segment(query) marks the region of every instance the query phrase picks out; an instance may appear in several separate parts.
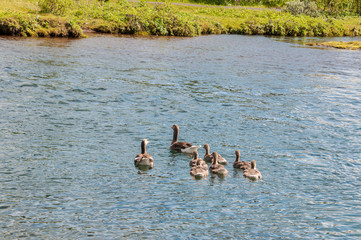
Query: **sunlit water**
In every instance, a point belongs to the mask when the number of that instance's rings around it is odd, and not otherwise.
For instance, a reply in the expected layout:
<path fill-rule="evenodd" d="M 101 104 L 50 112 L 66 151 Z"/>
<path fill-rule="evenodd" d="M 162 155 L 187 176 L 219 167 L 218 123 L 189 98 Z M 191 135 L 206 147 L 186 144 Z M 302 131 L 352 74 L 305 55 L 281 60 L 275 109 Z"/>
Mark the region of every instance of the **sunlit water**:
<path fill-rule="evenodd" d="M 307 47 L 301 44 L 312 39 L 285 39 L 251 36 L 206 36 L 194 38 L 143 38 L 98 35 L 78 40 L 57 39 L 0 38 L 0 238 L 61 239 L 93 238 L 98 239 L 211 239 L 219 238 L 240 239 L 348 239 L 361 237 L 361 52 Z M 169 147 L 172 137 L 171 127 L 176 122 L 180 127 L 180 139 L 199 145 L 209 143 L 212 151 L 217 151 L 231 163 L 227 168 L 230 174 L 223 180 L 217 177 L 196 181 L 189 174 L 189 155 L 170 153 Z M 235 149 L 240 149 L 242 161 L 254 159 L 264 178 L 254 183 L 244 178 L 242 172 L 232 169 Z M 155 158 L 155 169 L 141 173 L 134 166 L 133 159 L 140 151 L 140 142 L 144 137 L 150 141 L 147 150 Z M 204 156 L 204 149 L 199 149 L 200 156 Z"/>

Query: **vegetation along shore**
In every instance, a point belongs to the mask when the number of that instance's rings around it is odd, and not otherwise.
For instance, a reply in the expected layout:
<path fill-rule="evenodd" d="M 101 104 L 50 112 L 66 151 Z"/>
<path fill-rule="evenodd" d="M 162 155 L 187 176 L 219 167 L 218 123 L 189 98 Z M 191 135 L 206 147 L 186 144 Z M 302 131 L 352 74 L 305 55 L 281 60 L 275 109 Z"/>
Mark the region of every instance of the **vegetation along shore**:
<path fill-rule="evenodd" d="M 258 35 L 296 36 L 361 36 L 361 0 L 350 1 L 346 0 L 293 0 L 289 1 L 283 0 L 200 0 L 177 2 L 155 2 L 116 0 L 0 0 L 0 35 L 49 37 L 71 37 L 75 38 L 84 37 L 87 31 L 93 31 L 103 33 L 174 36 L 198 36 L 204 34 L 235 34 Z"/>
<path fill-rule="evenodd" d="M 361 50 L 361 41 L 354 41 L 346 42 L 340 41 L 338 42 L 332 41 L 328 42 L 316 43 L 308 43 L 305 45 L 314 46 L 319 46 L 336 48 L 341 49 L 359 50 Z"/>

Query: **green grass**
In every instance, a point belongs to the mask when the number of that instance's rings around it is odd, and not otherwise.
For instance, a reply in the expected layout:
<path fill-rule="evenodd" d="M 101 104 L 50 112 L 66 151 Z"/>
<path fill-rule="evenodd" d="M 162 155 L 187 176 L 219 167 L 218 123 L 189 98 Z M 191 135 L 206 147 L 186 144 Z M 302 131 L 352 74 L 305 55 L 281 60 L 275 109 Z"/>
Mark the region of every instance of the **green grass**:
<path fill-rule="evenodd" d="M 14 11 L 27 12 L 32 9 L 35 10 L 36 6 L 35 0 L 0 0 L 0 9 L 3 11 L 9 10 Z"/>
<path fill-rule="evenodd" d="M 272 8 L 252 9 L 237 7 L 205 6 L 190 6 L 176 5 L 169 3 L 150 4 L 146 2 L 129 2 L 125 0 L 111 0 L 104 2 L 97 0 L 80 0 L 76 1 L 70 0 L 0 0 L 0 34 L 22 36 L 46 36 L 79 37 L 84 36 L 82 30 L 91 30 L 106 33 L 163 35 L 170 36 L 198 36 L 202 34 L 238 34 L 261 35 L 298 36 L 359 36 L 361 32 L 361 17 L 332 18 L 320 17 L 316 18 L 304 15 L 295 16 L 287 12 Z"/>

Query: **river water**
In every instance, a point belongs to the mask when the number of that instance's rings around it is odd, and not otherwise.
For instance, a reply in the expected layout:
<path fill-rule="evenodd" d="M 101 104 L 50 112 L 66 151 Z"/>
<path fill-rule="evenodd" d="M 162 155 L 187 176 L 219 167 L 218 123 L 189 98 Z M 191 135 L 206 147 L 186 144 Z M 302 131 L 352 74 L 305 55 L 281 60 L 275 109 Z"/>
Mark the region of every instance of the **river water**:
<path fill-rule="evenodd" d="M 355 239 L 361 237 L 361 52 L 307 47 L 302 43 L 324 39 L 298 38 L 274 38 L 257 36 L 220 35 L 191 38 L 142 37 L 97 35 L 84 39 L 45 39 L 0 37 L 0 238 L 9 239 L 282 239 Z M 210 177 L 199 181 L 193 180 L 189 174 L 189 156 L 170 152 L 169 147 L 172 137 L 171 127 L 175 122 L 180 126 L 180 140 L 199 145 L 210 144 L 211 151 L 217 151 L 231 163 L 226 167 L 230 174 L 224 179 Z M 241 150 L 241 160 L 256 160 L 258 169 L 262 172 L 263 179 L 255 182 L 244 179 L 242 172 L 232 169 L 236 149 Z M 150 141 L 147 150 L 155 159 L 155 169 L 144 172 L 134 168 L 133 158 L 140 152 L 140 143 L 144 137 Z M 200 156 L 204 156 L 204 149 L 199 149 Z"/>

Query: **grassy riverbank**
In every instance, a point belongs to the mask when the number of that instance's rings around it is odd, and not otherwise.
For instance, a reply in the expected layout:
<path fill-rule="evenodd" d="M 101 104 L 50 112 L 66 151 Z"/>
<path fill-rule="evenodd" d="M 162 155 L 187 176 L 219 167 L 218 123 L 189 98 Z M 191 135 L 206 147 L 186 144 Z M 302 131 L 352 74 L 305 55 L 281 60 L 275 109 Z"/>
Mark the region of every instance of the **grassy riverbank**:
<path fill-rule="evenodd" d="M 361 50 L 361 41 L 353 41 L 347 42 L 339 41 L 341 42 L 329 41 L 331 42 L 313 43 L 307 43 L 307 45 L 312 46 L 319 46 L 336 48 L 341 49 L 359 50 Z"/>
<path fill-rule="evenodd" d="M 173 36 L 197 36 L 203 34 L 242 34 L 265 35 L 294 36 L 361 36 L 361 17 L 313 17 L 305 15 L 293 15 L 289 12 L 273 8 L 259 8 L 249 9 L 242 7 L 200 6 L 194 6 L 165 3 L 129 2 L 125 0 L 111 0 L 107 1 L 91 0 L 0 0 L 0 35 L 27 36 L 38 36 L 83 37 L 85 30 L 107 33 L 164 35 Z"/>

